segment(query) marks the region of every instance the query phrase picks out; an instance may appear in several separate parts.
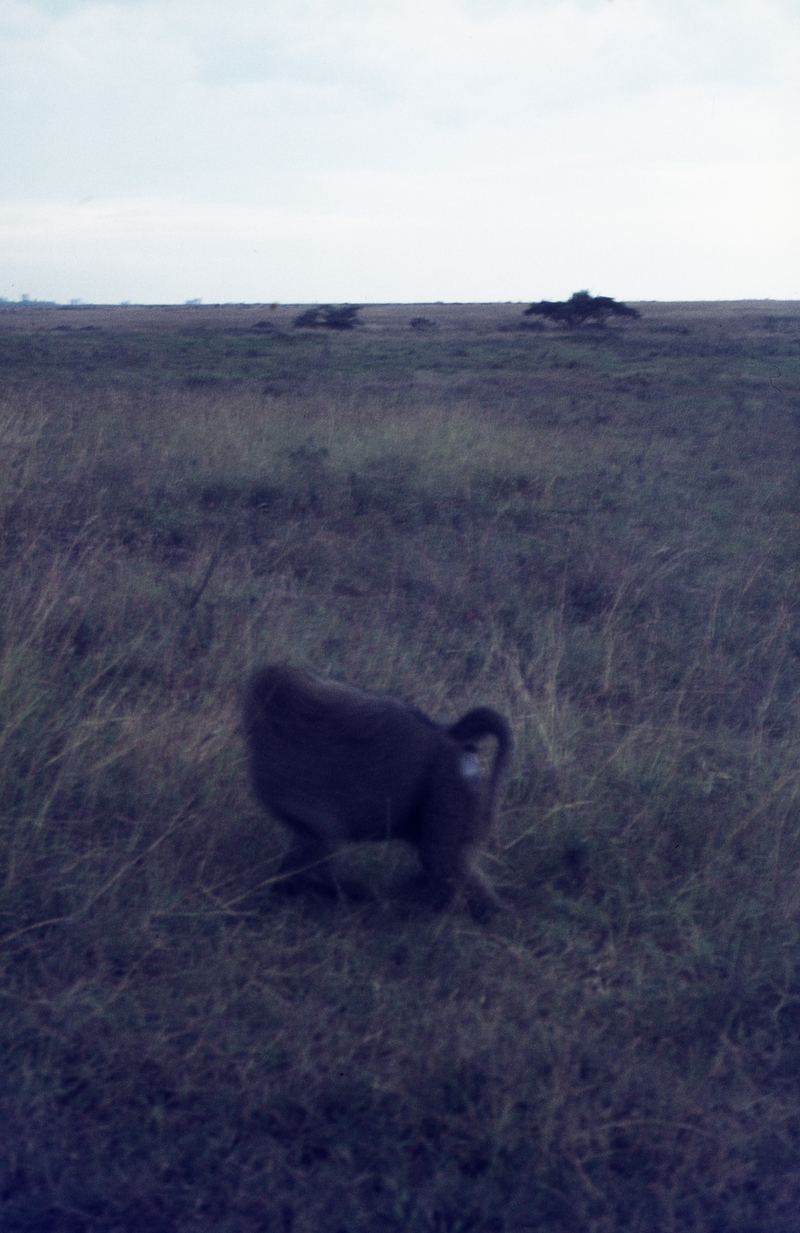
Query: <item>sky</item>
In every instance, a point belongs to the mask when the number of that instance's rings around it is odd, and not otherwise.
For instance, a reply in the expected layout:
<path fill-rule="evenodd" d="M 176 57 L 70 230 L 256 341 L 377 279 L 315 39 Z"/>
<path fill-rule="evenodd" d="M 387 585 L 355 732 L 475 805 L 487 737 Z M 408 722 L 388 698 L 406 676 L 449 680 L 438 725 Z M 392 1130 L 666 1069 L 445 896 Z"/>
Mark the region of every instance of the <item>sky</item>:
<path fill-rule="evenodd" d="M 0 297 L 95 303 L 344 302 L 527 301 L 566 298 L 578 288 L 624 300 L 800 299 L 800 0 L 0 0 Z"/>

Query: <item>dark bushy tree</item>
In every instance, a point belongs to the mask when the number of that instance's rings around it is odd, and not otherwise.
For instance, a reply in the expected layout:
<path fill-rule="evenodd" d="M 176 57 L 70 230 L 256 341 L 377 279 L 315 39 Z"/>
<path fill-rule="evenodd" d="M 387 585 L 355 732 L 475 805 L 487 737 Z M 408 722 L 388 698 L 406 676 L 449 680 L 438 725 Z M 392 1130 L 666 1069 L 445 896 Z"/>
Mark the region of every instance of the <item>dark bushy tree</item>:
<path fill-rule="evenodd" d="M 341 330 L 353 329 L 358 323 L 356 317 L 360 309 L 359 305 L 322 305 L 307 310 L 297 316 L 293 323 L 295 327 L 304 328 L 323 328 Z"/>
<path fill-rule="evenodd" d="M 569 300 L 558 302 L 542 301 L 531 305 L 523 313 L 527 316 L 535 315 L 542 316 L 570 327 L 579 325 L 591 320 L 603 324 L 611 316 L 623 316 L 639 318 L 641 314 L 635 309 L 608 296 L 591 296 L 587 290 L 575 292 Z"/>

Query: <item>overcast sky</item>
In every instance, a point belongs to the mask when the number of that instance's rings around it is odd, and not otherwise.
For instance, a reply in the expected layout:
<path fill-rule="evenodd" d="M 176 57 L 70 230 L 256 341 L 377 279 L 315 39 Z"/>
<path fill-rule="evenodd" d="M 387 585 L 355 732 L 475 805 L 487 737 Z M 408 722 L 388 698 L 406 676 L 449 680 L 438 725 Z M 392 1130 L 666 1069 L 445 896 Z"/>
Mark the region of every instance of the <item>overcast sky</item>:
<path fill-rule="evenodd" d="M 0 0 L 0 297 L 97 302 L 239 302 L 523 301 L 566 297 L 579 288 L 628 300 L 800 298 L 800 0 Z"/>

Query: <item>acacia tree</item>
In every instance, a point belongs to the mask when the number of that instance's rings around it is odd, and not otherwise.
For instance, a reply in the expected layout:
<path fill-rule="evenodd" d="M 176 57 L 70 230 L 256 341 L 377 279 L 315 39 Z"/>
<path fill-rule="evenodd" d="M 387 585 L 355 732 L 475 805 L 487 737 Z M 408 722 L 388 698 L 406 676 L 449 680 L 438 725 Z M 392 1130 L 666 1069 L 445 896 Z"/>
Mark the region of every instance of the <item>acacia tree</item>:
<path fill-rule="evenodd" d="M 360 309 L 360 305 L 333 305 L 327 304 L 308 309 L 295 318 L 293 323 L 295 327 L 304 328 L 323 328 L 341 330 L 353 329 L 358 323 L 356 316 Z"/>
<path fill-rule="evenodd" d="M 592 320 L 602 324 L 611 316 L 641 317 L 639 311 L 608 296 L 591 296 L 587 290 L 575 292 L 569 300 L 558 302 L 542 301 L 530 305 L 522 314 L 527 316 L 538 315 L 563 324 L 568 327 L 577 326 Z"/>

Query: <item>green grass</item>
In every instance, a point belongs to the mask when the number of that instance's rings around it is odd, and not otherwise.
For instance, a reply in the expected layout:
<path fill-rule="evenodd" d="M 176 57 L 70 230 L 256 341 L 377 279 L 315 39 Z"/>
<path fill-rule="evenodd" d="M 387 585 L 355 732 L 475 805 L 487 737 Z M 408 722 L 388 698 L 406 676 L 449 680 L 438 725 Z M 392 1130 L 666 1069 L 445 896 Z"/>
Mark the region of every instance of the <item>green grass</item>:
<path fill-rule="evenodd" d="M 18 1232 L 276 1230 L 280 1233 L 509 1233 L 513 1230 L 794 1233 L 800 1201 L 800 692 L 800 313 L 795 306 L 651 306 L 624 328 L 517 331 L 518 306 L 424 306 L 442 329 L 420 337 L 407 328 L 414 306 L 365 308 L 363 329 L 339 336 L 291 330 L 292 309 L 6 310 L 0 316 L 0 1057 L 1 1075 L 0 1228 Z M 270 891 L 287 839 L 251 799 L 237 724 L 238 687 L 252 664 L 285 659 L 406 699 L 445 721 L 484 701 L 512 718 L 518 750 L 486 864 L 509 910 L 482 926 L 457 907 L 436 915 L 409 854 L 390 845 L 343 855 L 377 890 L 371 903 L 284 900 Z"/>

